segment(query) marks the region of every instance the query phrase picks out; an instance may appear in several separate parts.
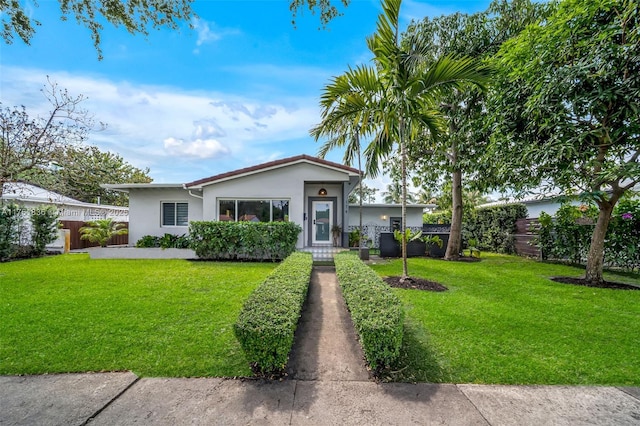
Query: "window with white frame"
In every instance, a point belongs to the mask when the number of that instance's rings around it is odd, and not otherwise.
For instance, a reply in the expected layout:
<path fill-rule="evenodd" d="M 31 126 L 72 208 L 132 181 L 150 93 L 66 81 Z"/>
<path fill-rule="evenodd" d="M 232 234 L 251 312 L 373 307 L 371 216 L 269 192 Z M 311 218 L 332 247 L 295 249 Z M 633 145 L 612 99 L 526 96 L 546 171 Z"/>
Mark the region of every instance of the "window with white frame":
<path fill-rule="evenodd" d="M 162 226 L 188 226 L 188 202 L 162 202 L 162 216 L 161 220 Z"/>
<path fill-rule="evenodd" d="M 288 221 L 289 213 L 289 200 L 275 199 L 220 199 L 218 202 L 218 217 L 220 221 L 248 221 L 259 222 L 282 221 Z"/>

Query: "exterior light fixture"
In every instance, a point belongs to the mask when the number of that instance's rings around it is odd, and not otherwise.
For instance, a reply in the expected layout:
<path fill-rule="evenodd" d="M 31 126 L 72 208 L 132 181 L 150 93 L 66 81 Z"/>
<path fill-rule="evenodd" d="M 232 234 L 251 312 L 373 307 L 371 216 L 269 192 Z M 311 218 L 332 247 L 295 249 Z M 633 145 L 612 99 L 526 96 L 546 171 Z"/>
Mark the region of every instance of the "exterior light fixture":
<path fill-rule="evenodd" d="M 383 220 L 387 220 L 387 215 L 382 215 L 381 218 Z"/>
<path fill-rule="evenodd" d="M 325 188 L 321 188 L 318 193 L 319 196 L 326 196 L 327 194 L 327 190 Z"/>

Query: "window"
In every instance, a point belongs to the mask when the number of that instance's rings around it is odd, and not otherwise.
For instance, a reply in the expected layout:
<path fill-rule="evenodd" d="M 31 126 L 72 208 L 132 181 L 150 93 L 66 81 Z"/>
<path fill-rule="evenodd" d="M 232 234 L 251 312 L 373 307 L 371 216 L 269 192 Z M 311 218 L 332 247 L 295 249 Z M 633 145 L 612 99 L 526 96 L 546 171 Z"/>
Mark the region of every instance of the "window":
<path fill-rule="evenodd" d="M 282 221 L 288 221 L 289 213 L 289 200 L 261 199 L 259 200 L 227 199 L 225 200 L 219 200 L 219 208 L 218 212 L 220 221 L 248 221 L 259 222 Z"/>
<path fill-rule="evenodd" d="M 162 202 L 162 226 L 188 226 L 188 203 L 184 202 Z"/>

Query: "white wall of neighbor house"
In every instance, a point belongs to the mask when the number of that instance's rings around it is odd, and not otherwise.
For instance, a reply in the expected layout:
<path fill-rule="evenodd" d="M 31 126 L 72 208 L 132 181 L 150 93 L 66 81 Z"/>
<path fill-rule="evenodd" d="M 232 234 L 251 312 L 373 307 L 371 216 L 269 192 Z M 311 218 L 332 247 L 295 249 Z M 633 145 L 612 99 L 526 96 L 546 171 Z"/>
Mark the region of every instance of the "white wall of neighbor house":
<path fill-rule="evenodd" d="M 180 235 L 188 233 L 188 226 L 163 226 L 161 221 L 162 213 L 162 202 L 188 203 L 188 221 L 203 220 L 202 207 L 202 200 L 198 198 L 191 196 L 188 191 L 182 188 L 154 188 L 134 189 L 129 189 L 129 245 L 134 246 L 137 241 L 143 236 L 148 235 L 161 236 L 167 233 L 175 235 Z"/>
<path fill-rule="evenodd" d="M 362 223 L 366 225 L 372 223 L 381 226 L 390 226 L 390 217 L 401 217 L 402 213 L 401 206 L 372 206 L 364 204 L 363 207 L 363 216 Z M 423 207 L 415 207 L 407 206 L 407 226 L 412 227 L 421 227 L 423 223 Z M 359 226 L 359 205 L 350 204 L 349 209 L 349 226 Z"/>

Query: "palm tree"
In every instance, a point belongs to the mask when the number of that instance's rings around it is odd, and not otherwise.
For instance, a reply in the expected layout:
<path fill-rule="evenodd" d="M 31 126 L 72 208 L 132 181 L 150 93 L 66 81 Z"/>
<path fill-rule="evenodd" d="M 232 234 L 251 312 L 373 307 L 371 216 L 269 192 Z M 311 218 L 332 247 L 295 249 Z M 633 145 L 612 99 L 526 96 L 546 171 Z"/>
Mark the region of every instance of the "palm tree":
<path fill-rule="evenodd" d="M 106 247 L 108 242 L 113 236 L 124 235 L 128 233 L 128 229 L 123 229 L 124 224 L 115 222 L 110 218 L 106 219 L 101 219 L 87 222 L 88 226 L 84 226 L 79 229 L 81 235 L 81 239 L 88 240 L 93 243 L 97 243 L 102 247 Z"/>
<path fill-rule="evenodd" d="M 480 68 L 476 62 L 469 58 L 458 59 L 444 57 L 425 67 L 428 45 L 420 34 L 413 34 L 401 44 L 399 37 L 399 13 L 401 0 L 383 0 L 383 13 L 379 15 L 376 32 L 366 40 L 373 56 L 374 67 L 361 66 L 335 78 L 324 90 L 321 103 L 323 108 L 322 121 L 316 128 L 321 130 L 316 135 L 328 134 L 334 136 L 348 129 L 352 130 L 342 136 L 342 142 L 326 142 L 326 150 L 345 145 L 348 139 L 356 141 L 346 148 L 352 155 L 361 153 L 359 139 L 353 136 L 372 133 L 373 139 L 364 151 L 366 162 L 365 173 L 374 178 L 379 172 L 379 162 L 393 154 L 397 145 L 401 166 L 402 204 L 402 232 L 403 280 L 408 278 L 406 247 L 407 154 L 406 149 L 408 143 L 416 137 L 437 137 L 443 127 L 442 113 L 437 109 L 438 101 L 443 93 L 466 82 L 484 83 L 488 78 L 487 72 Z"/>
<path fill-rule="evenodd" d="M 372 118 L 366 106 L 375 102 L 375 98 L 380 92 L 380 86 L 375 74 L 372 69 L 365 67 L 359 67 L 349 70 L 343 75 L 334 78 L 332 82 L 326 87 L 321 99 L 322 113 L 321 112 L 322 122 L 310 130 L 310 134 L 318 141 L 323 135 L 330 138 L 320 147 L 318 155 L 323 159 L 330 150 L 340 147 L 345 147 L 343 162 L 350 165 L 357 159 L 359 175 L 358 185 L 359 189 L 359 231 L 362 232 L 362 220 L 364 192 L 360 137 L 371 133 L 373 128 Z M 359 256 L 362 257 L 362 238 L 359 238 Z"/>
<path fill-rule="evenodd" d="M 387 190 L 381 194 L 384 196 L 384 202 L 388 204 L 401 204 L 402 200 L 402 184 L 398 181 L 394 181 L 387 186 Z M 414 195 L 408 192 L 406 194 L 406 201 L 409 203 L 414 203 L 415 199 Z"/>

